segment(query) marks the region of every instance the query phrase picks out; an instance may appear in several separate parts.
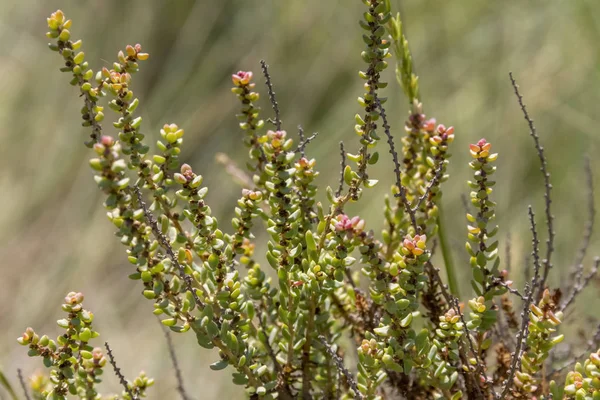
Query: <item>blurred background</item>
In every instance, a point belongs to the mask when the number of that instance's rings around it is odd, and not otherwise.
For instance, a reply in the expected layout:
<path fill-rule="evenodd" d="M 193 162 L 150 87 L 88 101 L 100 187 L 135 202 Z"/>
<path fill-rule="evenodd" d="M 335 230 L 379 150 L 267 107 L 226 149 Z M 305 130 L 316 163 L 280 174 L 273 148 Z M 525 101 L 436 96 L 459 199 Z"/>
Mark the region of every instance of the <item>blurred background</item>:
<path fill-rule="evenodd" d="M 46 48 L 46 16 L 60 7 L 73 22 L 72 37 L 84 39 L 83 49 L 94 70 L 112 64 L 118 50 L 139 42 L 151 56 L 135 77 L 133 88 L 140 101 L 144 132 L 153 144 L 162 124 L 174 122 L 186 129 L 184 159 L 204 175 L 209 191 L 208 202 L 226 230 L 240 189 L 215 160 L 215 153 L 224 152 L 242 165 L 246 152 L 234 115 L 239 104 L 230 91 L 230 74 L 240 69 L 254 70 L 265 117 L 271 116 L 258 61 L 263 57 L 270 65 L 285 128 L 292 137 L 301 123 L 307 133 L 321 133 L 306 151 L 318 161 L 320 186 L 336 185 L 338 177 L 338 142 L 343 139 L 350 153 L 359 147 L 353 129 L 362 83 L 356 72 L 364 66 L 359 54 L 363 46 L 358 20 L 364 7 L 359 0 L 231 0 L 209 1 L 108 0 L 98 1 L 50 0 L 1 0 L 0 31 L 0 194 L 0 366 L 14 384 L 18 367 L 28 376 L 41 368 L 40 359 L 29 359 L 15 340 L 27 326 L 54 337 L 60 332 L 54 321 L 62 317 L 60 306 L 67 291 L 83 291 L 86 308 L 95 311 L 97 328 L 111 345 L 125 374 L 132 379 L 142 369 L 159 380 L 149 398 L 166 399 L 176 385 L 160 326 L 151 312 L 153 304 L 140 296 L 140 286 L 126 277 L 132 270 L 107 218 L 87 160 L 92 154 L 82 145 L 89 132 L 80 126 L 78 92 L 59 71 L 61 59 Z M 495 196 L 502 250 L 511 235 L 512 278 L 520 285 L 531 242 L 527 221 L 527 204 L 534 205 L 544 242 L 542 181 L 537 157 L 508 78 L 509 70 L 515 74 L 546 151 L 552 176 L 557 249 L 550 284 L 566 281 L 588 217 L 583 157 L 589 154 L 600 187 L 598 134 L 600 94 L 600 3 L 594 0 L 561 1 L 391 0 L 396 9 L 401 11 L 420 83 L 425 113 L 457 129 L 449 180 L 444 187 L 444 219 L 461 276 L 463 298 L 470 294 L 468 261 L 464 248 L 466 224 L 460 195 L 469 193 L 465 182 L 470 174 L 468 145 L 484 136 L 500 154 Z M 187 390 L 197 399 L 216 399 L 226 395 L 241 397 L 240 389 L 230 383 L 229 374 L 207 369 L 216 356 L 196 345 L 192 333 L 174 337 Z M 380 230 L 383 199 L 393 181 L 390 158 L 382 140 L 380 162 L 370 175 L 381 179 L 377 188 L 366 192 L 360 207 L 350 207 L 349 214 L 360 213 L 369 228 Z M 398 144 L 409 104 L 394 79 L 394 67 L 385 72 L 388 115 Z M 599 305 L 598 284 L 579 297 L 567 330 L 581 330 L 590 337 L 589 321 Z M 121 392 L 116 378 L 107 372 L 103 386 L 105 392 Z M 585 263 L 589 269 L 592 255 L 600 255 L 597 234 Z M 0 399 L 8 397 L 0 387 Z M 112 133 L 108 120 L 104 125 Z"/>

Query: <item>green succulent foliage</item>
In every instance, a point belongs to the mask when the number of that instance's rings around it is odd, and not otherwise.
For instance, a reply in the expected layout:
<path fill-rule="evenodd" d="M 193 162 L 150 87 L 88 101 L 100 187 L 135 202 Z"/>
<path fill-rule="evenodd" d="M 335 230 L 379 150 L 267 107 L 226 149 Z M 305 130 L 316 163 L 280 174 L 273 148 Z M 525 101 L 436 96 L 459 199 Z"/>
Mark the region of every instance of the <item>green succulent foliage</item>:
<path fill-rule="evenodd" d="M 551 383 L 553 398 L 561 398 L 571 400 L 595 400 L 600 399 L 600 349 L 590 354 L 589 358 L 585 360 L 583 364 L 578 362 L 575 366 L 574 370 L 569 372 L 567 376 L 564 388 L 559 387 L 554 381 Z"/>
<path fill-rule="evenodd" d="M 99 336 L 98 332 L 94 330 L 92 324 L 94 317 L 93 313 L 83 308 L 84 297 L 82 293 L 70 292 L 65 298 L 65 302 L 62 306 L 62 310 L 66 313 L 66 317 L 57 321 L 57 325 L 65 331 L 54 340 L 50 339 L 47 335 L 40 336 L 31 328 L 27 328 L 23 334 L 17 339 L 18 343 L 28 347 L 28 356 L 33 357 L 41 357 L 44 365 L 49 371 L 49 375 L 41 374 L 30 379 L 34 398 L 39 399 L 61 400 L 66 399 L 69 395 L 76 396 L 82 399 L 98 399 L 102 398 L 97 388 L 107 363 L 107 359 L 100 348 L 94 347 L 89 343 Z M 154 380 L 149 378 L 143 372 L 132 382 L 127 382 L 127 390 L 119 396 L 115 394 L 112 398 L 131 399 L 130 393 L 137 398 L 145 397 L 147 389 L 154 384 Z"/>
<path fill-rule="evenodd" d="M 447 181 L 454 129 L 425 116 L 419 97 L 418 79 L 399 15 L 393 18 L 389 0 L 363 0 L 365 10 L 359 23 L 363 31 L 364 91 L 358 100 L 362 110 L 355 117 L 359 148 L 357 155 L 344 152 L 339 190 L 326 189 L 328 204 L 317 202 L 317 161 L 306 155 L 307 140 L 296 141 L 283 129 L 266 64 L 262 64 L 276 120 L 262 120 L 252 72 L 240 71 L 232 75 L 232 92 L 240 103 L 239 125 L 248 154 L 247 171 L 227 165 L 243 187 L 235 205 L 230 227 L 225 228 L 212 214 L 202 176 L 180 160 L 186 132 L 175 123 L 164 124 L 154 147 L 149 145 L 137 110 L 141 102 L 133 93 L 133 76 L 149 56 L 138 43 L 120 52 L 111 67 L 93 72 L 80 49 L 82 42 L 71 40 L 71 23 L 60 10 L 48 17 L 50 49 L 59 53 L 73 85 L 79 89 L 84 105 L 81 110 L 82 125 L 91 131 L 87 144 L 95 154 L 90 161 L 95 180 L 104 197 L 104 206 L 132 265 L 130 275 L 165 327 L 176 333 L 192 332 L 201 348 L 216 349 L 217 359 L 208 367 L 215 371 L 228 369 L 234 384 L 242 386 L 250 399 L 382 399 L 391 388 L 410 398 L 457 399 L 466 398 L 498 398 L 497 389 L 514 398 L 553 396 L 579 399 L 598 398 L 597 353 L 569 374 L 566 385 L 542 385 L 542 375 L 550 350 L 564 338 L 556 332 L 563 316 L 547 289 L 538 303 L 525 312 L 523 350 L 510 372 L 499 363 L 490 377 L 487 353 L 494 347 L 499 325 L 497 297 L 506 294 L 511 282 L 500 268 L 494 203 L 491 199 L 496 157 L 484 139 L 470 146 L 474 178 L 469 183 L 475 213 L 466 215 L 469 222 L 466 249 L 469 254 L 475 298 L 468 301 L 468 323 L 457 298 L 456 280 L 447 248 L 441 249 L 453 293 L 449 293 L 434 264 L 434 243 L 447 243 L 439 223 L 443 181 Z M 51 373 L 31 379 L 36 398 L 63 399 L 69 394 L 85 398 L 100 398 L 95 389 L 107 360 L 100 350 L 87 344 L 98 335 L 92 328 L 93 315 L 82 308 L 83 295 L 70 292 L 62 309 L 68 314 L 58 325 L 67 331 L 54 342 L 28 328 L 19 340 L 33 356 L 40 356 Z M 347 216 L 343 207 L 360 199 L 363 192 L 379 182 L 368 175 L 367 168 L 379 161 L 379 153 L 374 150 L 384 132 L 387 137 L 397 181 L 384 203 L 385 226 L 380 240 L 360 216 Z M 388 84 L 381 79 L 393 52 L 397 57 L 396 78 L 411 104 L 398 156 L 381 94 Z M 153 381 L 142 375 L 129 384 L 122 398 L 142 396 Z M 254 230 L 264 227 L 268 238 L 265 254 L 255 255 Z M 106 135 L 102 124 L 111 115 L 117 135 Z M 106 116 L 101 102 L 114 112 Z"/>

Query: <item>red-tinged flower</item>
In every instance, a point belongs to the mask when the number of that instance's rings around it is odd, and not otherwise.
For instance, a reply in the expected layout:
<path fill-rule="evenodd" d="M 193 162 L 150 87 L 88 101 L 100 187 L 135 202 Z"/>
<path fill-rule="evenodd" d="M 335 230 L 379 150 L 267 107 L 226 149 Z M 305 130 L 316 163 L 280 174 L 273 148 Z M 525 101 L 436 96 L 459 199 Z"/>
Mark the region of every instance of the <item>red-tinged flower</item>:
<path fill-rule="evenodd" d="M 470 151 L 471 155 L 475 158 L 487 158 L 490 154 L 490 152 L 492 145 L 485 140 L 487 139 L 482 138 L 476 143 L 478 144 L 470 144 Z"/>
<path fill-rule="evenodd" d="M 344 214 L 340 214 L 337 218 L 337 222 L 335 223 L 335 227 L 336 231 L 340 232 L 344 231 L 352 233 L 357 234 L 363 231 L 365 225 L 365 221 L 361 219 L 357 216 L 350 218 Z"/>
<path fill-rule="evenodd" d="M 193 180 L 195 177 L 195 175 L 190 165 L 186 164 L 183 164 L 180 169 L 181 175 L 182 175 L 189 181 Z"/>
<path fill-rule="evenodd" d="M 232 80 L 234 85 L 239 86 L 244 86 L 249 84 L 251 79 L 252 79 L 253 73 L 249 71 L 248 72 L 242 71 L 238 71 L 237 73 L 232 75 Z"/>
<path fill-rule="evenodd" d="M 270 141 L 271 146 L 275 149 L 277 149 L 281 147 L 284 143 L 286 136 L 286 131 L 280 130 L 282 131 L 275 131 L 269 130 L 266 135 L 267 137 Z"/>
<path fill-rule="evenodd" d="M 112 147 L 114 144 L 114 140 L 112 137 L 108 136 L 102 136 L 100 140 L 100 143 L 104 146 L 108 148 L 108 147 Z"/>
<path fill-rule="evenodd" d="M 435 130 L 436 119 L 434 118 L 433 118 L 426 120 L 423 124 L 423 129 L 428 132 L 431 133 Z"/>
<path fill-rule="evenodd" d="M 426 245 L 426 235 L 416 235 L 413 237 L 407 234 L 402 244 L 403 246 L 402 252 L 406 255 L 411 255 L 418 256 L 422 255 L 425 251 Z"/>

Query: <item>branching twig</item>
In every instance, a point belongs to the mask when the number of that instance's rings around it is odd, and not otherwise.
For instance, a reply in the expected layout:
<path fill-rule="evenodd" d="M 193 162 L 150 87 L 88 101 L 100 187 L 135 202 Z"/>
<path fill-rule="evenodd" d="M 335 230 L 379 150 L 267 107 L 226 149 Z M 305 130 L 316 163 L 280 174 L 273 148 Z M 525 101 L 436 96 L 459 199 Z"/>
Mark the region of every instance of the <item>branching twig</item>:
<path fill-rule="evenodd" d="M 524 301 L 526 300 L 526 296 L 522 294 L 516 289 L 511 287 L 507 282 L 503 281 L 499 278 L 495 277 L 492 278 L 494 284 L 501 286 L 502 286 L 507 289 L 510 293 L 515 295 L 519 297 L 520 299 Z"/>
<path fill-rule="evenodd" d="M 23 377 L 22 375 L 22 371 L 21 369 L 17 369 L 17 373 L 19 381 L 21 386 L 26 400 L 31 400 L 31 398 Z"/>
<path fill-rule="evenodd" d="M 523 102 L 523 98 L 518 89 L 518 86 L 513 76 L 511 71 L 509 75 L 512 85 L 525 119 L 529 125 L 530 135 L 533 139 L 541 165 L 540 169 L 543 175 L 545 190 L 544 196 L 545 200 L 545 210 L 548 233 L 548 237 L 546 242 L 547 246 L 545 257 L 543 261 L 544 267 L 542 279 L 539 284 L 537 298 L 541 298 L 550 269 L 552 268 L 551 257 L 554 250 L 554 241 L 555 233 L 553 227 L 553 223 L 554 217 L 551 212 L 551 202 L 550 192 L 552 188 L 550 181 L 550 175 L 548 171 L 547 162 L 544 152 L 544 148 L 541 146 L 538 134 L 532 120 L 529 115 Z"/>
<path fill-rule="evenodd" d="M 299 146 L 298 147 L 297 151 L 299 151 L 301 155 L 301 157 L 305 157 L 305 138 L 304 131 L 301 125 L 298 125 Z"/>
<path fill-rule="evenodd" d="M 419 209 L 420 206 L 424 200 L 428 197 L 432 187 L 436 185 L 442 177 L 442 173 L 444 164 L 443 165 L 443 160 L 437 167 L 435 171 L 434 175 L 432 179 L 428 184 L 423 194 L 418 199 L 416 205 L 412 207 L 412 211 L 416 213 Z"/>
<path fill-rule="evenodd" d="M 142 198 L 142 195 L 140 189 L 137 185 L 133 185 L 133 189 L 136 194 L 139 203 L 144 213 L 146 221 L 150 226 L 155 236 L 161 245 L 165 250 L 171 261 L 179 272 L 181 277 L 185 281 L 186 289 L 190 291 L 197 305 L 203 308 L 204 304 L 198 295 L 193 285 L 192 277 L 186 273 L 184 267 L 179 262 L 177 256 L 176 256 L 172 247 L 168 240 L 162 233 L 152 213 L 151 214 Z"/>
<path fill-rule="evenodd" d="M 565 302 L 560 306 L 560 311 L 564 312 L 572 303 L 580 292 L 587 286 L 596 275 L 600 266 L 600 257 L 596 257 L 594 260 L 594 264 L 591 270 L 586 277 L 582 281 L 581 279 L 577 282 L 575 282 L 574 286 L 569 296 Z"/>
<path fill-rule="evenodd" d="M 306 146 L 318 136 L 318 132 L 314 132 L 312 135 L 305 139 L 303 131 L 301 127 L 302 126 L 298 126 L 299 129 L 300 142 L 295 151 L 296 153 L 300 152 L 302 157 L 305 157 L 305 150 Z"/>
<path fill-rule="evenodd" d="M 108 342 L 104 342 L 105 346 L 109 360 L 112 366 L 116 376 L 118 377 L 121 384 L 124 388 L 126 393 L 130 396 L 132 400 L 138 400 L 138 398 L 130 389 L 127 381 L 121 372 L 119 367 L 117 365 Z"/>
<path fill-rule="evenodd" d="M 264 60 L 261 60 L 260 63 L 262 68 L 263 74 L 265 78 L 271 104 L 275 113 L 275 123 L 277 131 L 281 131 L 281 123 L 279 107 L 275 97 L 275 93 L 273 88 L 270 75 L 268 70 L 268 66 Z"/>
<path fill-rule="evenodd" d="M 586 157 L 585 162 L 586 184 L 588 191 L 588 219 L 586 222 L 583 237 L 581 241 L 581 246 L 578 251 L 573 266 L 574 272 L 573 276 L 575 277 L 573 284 L 574 287 L 580 284 L 583 276 L 583 262 L 590 244 L 594 226 L 596 210 L 595 209 L 595 203 L 593 181 L 593 176 L 589 157 Z"/>
<path fill-rule="evenodd" d="M 182 400 L 188 400 L 189 398 L 184 387 L 182 374 L 179 365 L 173 344 L 170 332 L 164 329 L 164 332 L 170 356 L 173 366 L 175 372 L 175 376 L 177 381 L 177 390 L 181 396 Z"/>
<path fill-rule="evenodd" d="M 339 372 L 345 377 L 349 387 L 354 391 L 356 398 L 361 399 L 365 398 L 359 390 L 355 379 L 351 372 L 345 367 L 343 361 L 328 343 L 325 337 L 319 334 L 318 338 L 321 343 L 325 348 L 327 352 L 332 358 L 336 365 Z"/>
<path fill-rule="evenodd" d="M 572 358 L 569 362 L 554 370 L 547 375 L 550 377 L 554 375 L 559 374 L 576 363 L 577 362 L 584 357 L 588 356 L 590 352 L 595 351 L 597 347 L 600 342 L 600 322 L 596 328 L 594 335 L 588 340 L 586 348 L 580 353 Z"/>
<path fill-rule="evenodd" d="M 392 156 L 397 187 L 399 192 L 395 196 L 401 198 L 405 209 L 410 217 L 412 226 L 418 231 L 418 226 L 416 220 L 416 215 L 409 200 L 406 195 L 406 189 L 401 182 L 401 173 L 400 164 L 398 158 L 398 154 L 396 150 L 387 119 L 386 112 L 378 98 L 376 99 L 381 118 L 382 118 L 384 131 L 387 137 L 387 141 L 389 146 L 389 152 Z"/>
<path fill-rule="evenodd" d="M 337 196 L 335 197 L 340 197 L 343 189 L 344 183 L 344 172 L 346 165 L 346 157 L 343 140 L 342 142 L 341 140 L 339 144 L 340 148 L 340 158 L 341 156 L 340 164 L 340 168 L 341 168 L 340 172 L 339 185 L 337 190 L 335 194 Z"/>

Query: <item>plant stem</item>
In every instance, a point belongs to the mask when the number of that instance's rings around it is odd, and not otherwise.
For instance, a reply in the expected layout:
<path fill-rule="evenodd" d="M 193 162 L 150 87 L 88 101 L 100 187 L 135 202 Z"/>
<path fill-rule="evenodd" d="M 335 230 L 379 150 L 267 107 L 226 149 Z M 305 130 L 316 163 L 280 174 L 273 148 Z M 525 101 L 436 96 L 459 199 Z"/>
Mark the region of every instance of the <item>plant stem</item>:
<path fill-rule="evenodd" d="M 443 218 L 443 213 L 441 201 L 438 205 L 439 212 L 437 220 L 438 228 L 438 235 L 443 258 L 445 267 L 447 274 L 448 284 L 451 294 L 460 299 L 460 294 L 458 282 L 450 248 L 448 243 L 444 226 L 442 222 Z"/>

